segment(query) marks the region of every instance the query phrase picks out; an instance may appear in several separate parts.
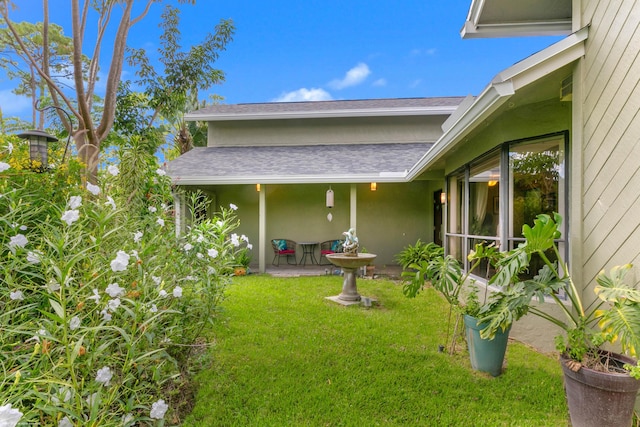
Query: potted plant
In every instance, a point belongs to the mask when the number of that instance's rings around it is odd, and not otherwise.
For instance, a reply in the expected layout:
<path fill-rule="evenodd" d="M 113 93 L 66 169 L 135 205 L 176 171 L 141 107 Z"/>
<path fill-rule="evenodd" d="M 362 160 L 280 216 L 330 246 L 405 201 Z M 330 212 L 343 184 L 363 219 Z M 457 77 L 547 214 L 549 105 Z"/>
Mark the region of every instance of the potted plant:
<path fill-rule="evenodd" d="M 483 303 L 479 301 L 475 285 L 471 283 L 471 290 L 464 299 L 462 291 L 470 279 L 471 274 L 484 262 L 492 265 L 497 259 L 499 253 L 495 245 L 477 244 L 468 257 L 470 265 L 465 273 L 459 260 L 449 255 L 445 256 L 441 254 L 429 259 L 408 266 L 416 272 L 404 271 L 402 276 L 412 278 L 403 286 L 403 293 L 409 297 L 415 297 L 422 288 L 426 282 L 430 282 L 434 289 L 443 295 L 450 306 L 447 330 L 448 341 L 452 315 L 455 315 L 455 324 L 450 345 L 449 354 L 453 353 L 457 336 L 458 328 L 461 318 L 464 322 L 465 332 L 472 368 L 476 370 L 489 373 L 493 376 L 497 376 L 501 374 L 511 323 L 505 322 L 488 337 L 481 336 L 479 332 L 487 326 L 478 320 L 479 313 L 487 314 L 487 308 L 495 304 L 493 295 L 487 300 L 486 293 Z M 511 316 L 513 321 L 525 314 L 526 310 L 517 306 Z"/>
<path fill-rule="evenodd" d="M 569 272 L 567 264 L 560 255 L 556 242 L 560 237 L 561 217 L 557 214 L 552 218 L 548 215 L 538 215 L 533 227 L 523 226 L 523 235 L 526 240 L 516 248 L 502 254 L 497 264 L 498 270 L 489 283 L 513 283 L 494 296 L 491 304 L 484 307 L 480 312 L 480 320 L 486 324 L 481 335 L 488 338 L 514 320 L 511 314 L 516 310 L 524 310 L 549 321 L 563 330 L 564 334 L 556 338 L 556 346 L 561 354 L 560 359 L 565 378 L 565 388 L 572 425 L 580 426 L 631 425 L 636 394 L 640 386 L 640 370 L 635 359 L 602 348 L 608 344 L 619 344 L 622 351 L 635 356 L 640 344 L 640 290 L 625 284 L 624 276 L 631 268 L 630 264 L 613 267 L 608 274 L 601 272 L 596 279 L 595 301 L 587 307 Z M 564 317 L 556 317 L 531 304 L 534 298 L 540 301 L 551 298 L 560 308 Z M 521 278 L 522 274 L 530 268 L 534 259 L 542 264 L 536 275 L 529 278 Z"/>
<path fill-rule="evenodd" d="M 242 247 L 236 252 L 235 257 L 234 275 L 239 276 L 243 276 L 249 273 L 249 265 L 251 261 L 251 255 L 248 247 Z"/>

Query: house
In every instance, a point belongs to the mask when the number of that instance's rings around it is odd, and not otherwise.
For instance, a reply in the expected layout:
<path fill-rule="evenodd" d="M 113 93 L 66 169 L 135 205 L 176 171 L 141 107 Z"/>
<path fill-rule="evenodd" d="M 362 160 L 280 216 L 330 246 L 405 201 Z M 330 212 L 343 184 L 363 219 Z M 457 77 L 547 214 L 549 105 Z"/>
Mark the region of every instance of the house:
<path fill-rule="evenodd" d="M 434 195 L 444 192 L 442 239 L 447 251 L 463 260 L 476 240 L 494 240 L 503 248 L 511 248 L 519 243 L 522 224 L 529 222 L 540 212 L 559 212 L 564 218 L 562 248 L 576 282 L 591 297 L 597 272 L 618 264 L 639 262 L 640 249 L 640 113 L 640 10 L 632 0 L 605 2 L 589 0 L 473 0 L 461 33 L 463 37 L 515 37 L 546 34 L 564 36 L 560 41 L 498 73 L 477 97 L 450 100 L 449 110 L 432 115 L 409 115 L 410 106 L 399 110 L 395 120 L 374 115 L 375 109 L 361 112 L 361 116 L 334 116 L 326 131 L 319 111 L 306 118 L 289 117 L 276 123 L 274 112 L 254 113 L 248 121 L 237 117 L 218 118 L 212 113 L 193 113 L 189 118 L 210 120 L 209 143 L 244 145 L 247 133 L 267 135 L 267 144 L 285 146 L 295 139 L 304 144 L 325 144 L 324 138 L 347 144 L 363 141 L 367 144 L 406 144 L 407 154 L 420 141 L 425 152 L 411 151 L 414 162 L 404 171 L 400 162 L 393 170 L 361 174 L 332 175 L 323 181 L 316 175 L 305 179 L 302 186 L 286 186 L 285 181 L 275 182 L 272 202 L 258 203 L 258 196 L 239 191 L 253 210 L 266 205 L 268 228 L 275 227 L 279 234 L 301 218 L 309 218 L 322 208 L 322 193 L 331 184 L 337 195 L 334 222 L 341 225 L 328 235 L 345 228 L 347 212 L 338 213 L 338 206 L 356 205 L 357 227 L 368 247 L 368 237 L 376 251 L 392 247 L 394 251 L 419 237 L 437 240 L 439 233 L 431 233 L 440 213 L 438 203 L 433 203 Z M 548 326 L 527 316 L 515 324 L 511 335 L 544 350 L 551 350 Z M 320 223 L 298 224 L 295 233 L 313 231 Z M 367 191 L 369 181 L 379 181 L 378 193 Z M 407 218 L 390 225 L 383 218 Z M 275 137 L 270 121 L 284 133 Z M 391 189 L 382 201 L 377 199 L 387 186 Z M 334 158 L 327 162 L 346 165 L 344 159 Z M 242 123 L 248 129 L 242 133 L 235 125 Z M 381 151 L 382 156 L 394 156 L 393 152 Z M 411 236 L 399 245 L 393 244 L 400 239 Z M 554 310 L 553 304 L 545 304 L 545 309 Z M 403 121 L 410 128 L 405 131 L 401 129 Z M 235 131 L 243 136 L 230 138 Z M 225 201 L 230 193 L 223 191 Z"/>
<path fill-rule="evenodd" d="M 168 172 L 175 183 L 188 189 L 198 188 L 206 192 L 212 200 L 214 209 L 232 203 L 238 206 L 237 214 L 241 223 L 239 232 L 248 236 L 253 245 L 253 258 L 262 272 L 273 257 L 271 239 L 288 239 L 300 242 L 319 242 L 341 238 L 343 232 L 352 227 L 356 229 L 362 249 L 377 254 L 376 265 L 395 264 L 394 258 L 406 245 L 415 243 L 418 238 L 431 241 L 440 234 L 441 214 L 434 215 L 434 199 L 439 210 L 443 180 L 406 179 L 408 172 L 442 135 L 442 125 L 465 98 L 460 97 L 248 104 L 232 105 L 213 105 L 186 115 L 187 120 L 208 121 L 208 146 L 194 149 L 168 164 Z M 326 206 L 326 192 L 333 191 L 334 207 Z M 298 247 L 298 261 L 303 252 Z"/>

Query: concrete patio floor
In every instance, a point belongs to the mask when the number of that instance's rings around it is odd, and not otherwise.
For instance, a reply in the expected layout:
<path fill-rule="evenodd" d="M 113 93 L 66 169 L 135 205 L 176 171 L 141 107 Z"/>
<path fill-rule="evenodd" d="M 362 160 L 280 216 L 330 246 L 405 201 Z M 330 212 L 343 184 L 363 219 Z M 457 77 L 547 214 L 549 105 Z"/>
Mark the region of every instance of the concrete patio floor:
<path fill-rule="evenodd" d="M 315 276 L 336 274 L 340 274 L 340 269 L 330 264 L 324 265 L 309 264 L 305 265 L 292 265 L 281 262 L 280 266 L 274 266 L 269 263 L 266 269 L 266 273 L 275 277 L 288 277 Z M 379 267 L 377 265 L 373 273 L 373 278 L 386 278 L 394 280 L 400 279 L 402 270 L 400 266 L 396 265 L 387 265 Z M 257 266 L 251 266 L 250 270 L 254 272 L 258 270 Z M 366 277 L 371 277 L 370 274 Z"/>

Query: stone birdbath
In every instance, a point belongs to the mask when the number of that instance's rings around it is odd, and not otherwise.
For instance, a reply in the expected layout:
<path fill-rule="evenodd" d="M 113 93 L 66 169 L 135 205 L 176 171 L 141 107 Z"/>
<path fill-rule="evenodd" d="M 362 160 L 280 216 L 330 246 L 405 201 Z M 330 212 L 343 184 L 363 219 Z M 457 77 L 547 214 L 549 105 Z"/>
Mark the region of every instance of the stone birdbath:
<path fill-rule="evenodd" d="M 376 258 L 377 254 L 365 253 L 358 253 L 358 240 L 355 235 L 355 231 L 353 228 L 346 232 L 342 233 L 347 237 L 343 246 L 344 253 L 327 254 L 326 257 L 332 264 L 342 269 L 344 273 L 344 277 L 342 291 L 338 296 L 326 297 L 333 301 L 344 305 L 359 304 L 362 298 L 357 289 L 356 278 L 358 269 L 369 264 Z"/>

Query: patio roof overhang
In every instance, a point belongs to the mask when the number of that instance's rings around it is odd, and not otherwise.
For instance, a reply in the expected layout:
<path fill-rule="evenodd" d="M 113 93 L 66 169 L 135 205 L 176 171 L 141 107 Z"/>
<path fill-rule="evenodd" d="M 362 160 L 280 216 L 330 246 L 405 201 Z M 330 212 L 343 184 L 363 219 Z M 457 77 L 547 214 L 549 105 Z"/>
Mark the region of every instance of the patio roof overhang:
<path fill-rule="evenodd" d="M 422 157 L 431 147 L 433 143 L 394 143 L 392 144 L 342 144 L 305 146 L 197 147 L 167 164 L 167 172 L 175 184 L 199 186 L 204 185 L 263 184 L 279 184 L 405 182 L 408 171 L 418 158 Z"/>
<path fill-rule="evenodd" d="M 472 0 L 467 18 L 461 31 L 461 36 L 466 39 L 473 38 L 553 35 L 569 35 L 572 30 L 572 0 Z"/>
<path fill-rule="evenodd" d="M 498 74 L 477 98 L 465 100 L 460 107 L 443 125 L 444 133 L 428 152 L 410 169 L 406 180 L 412 180 L 431 168 L 451 151 L 464 143 L 465 138 L 484 122 L 497 112 L 520 91 L 536 82 L 576 61 L 585 54 L 584 43 L 588 36 L 588 27 L 585 27 L 560 41 L 512 66 Z M 560 86 L 556 89 L 559 96 Z"/>

